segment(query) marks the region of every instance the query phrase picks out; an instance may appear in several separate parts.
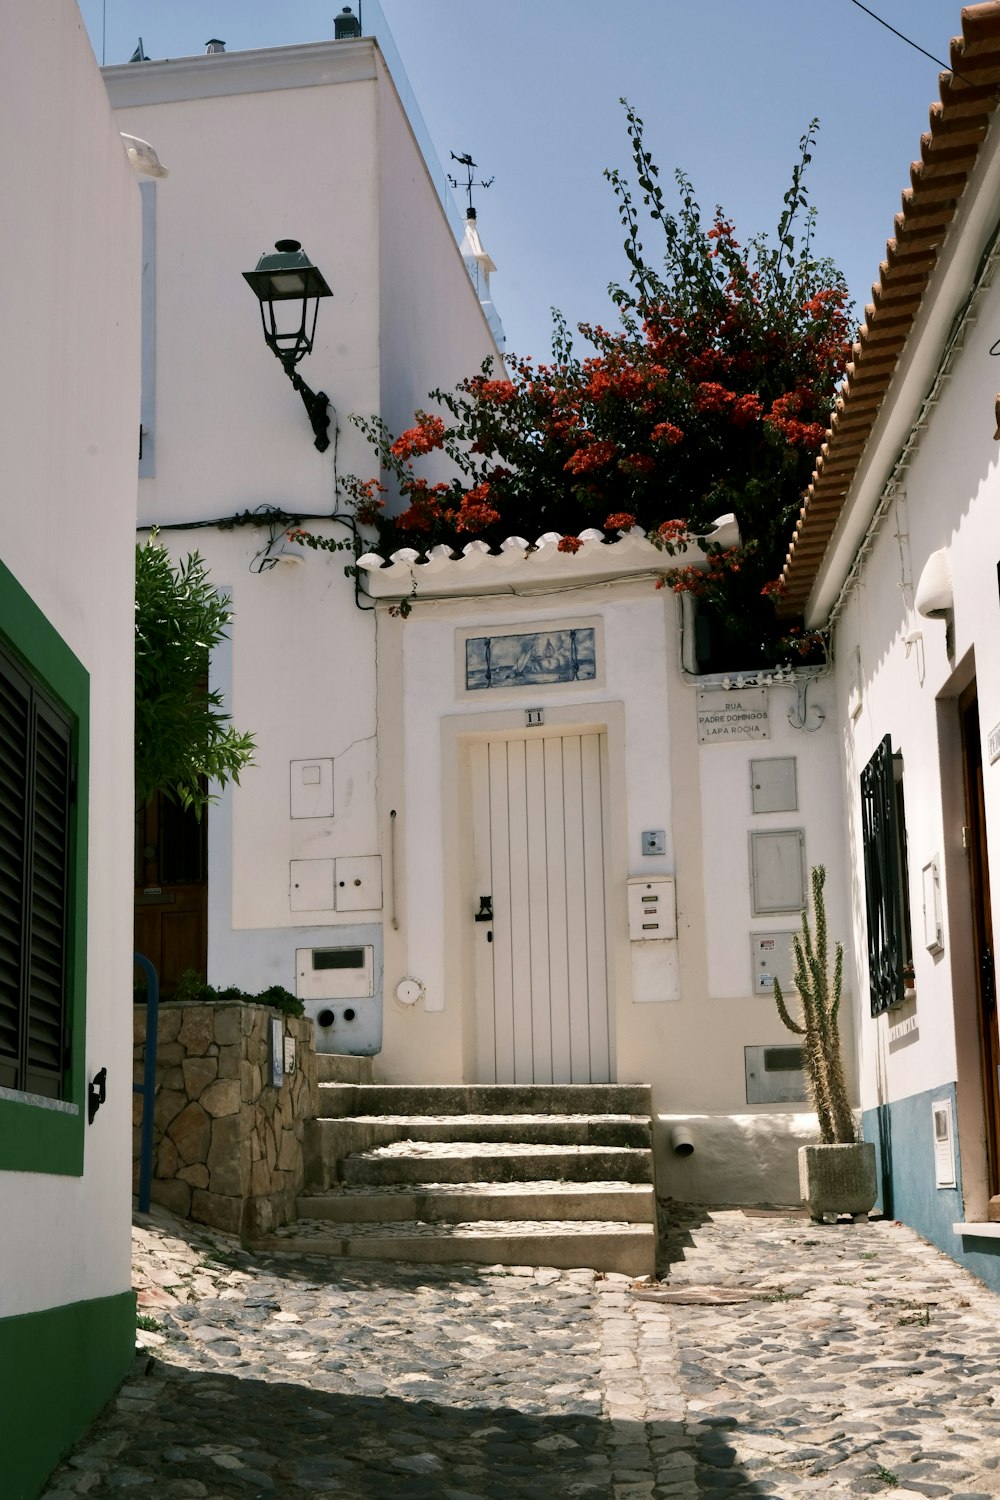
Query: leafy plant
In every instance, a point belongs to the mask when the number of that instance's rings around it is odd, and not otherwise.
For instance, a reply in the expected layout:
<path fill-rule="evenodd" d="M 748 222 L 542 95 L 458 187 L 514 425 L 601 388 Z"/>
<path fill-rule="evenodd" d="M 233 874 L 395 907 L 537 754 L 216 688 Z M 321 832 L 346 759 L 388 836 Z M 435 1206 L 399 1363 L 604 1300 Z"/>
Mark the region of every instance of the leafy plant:
<path fill-rule="evenodd" d="M 587 527 L 615 536 L 636 527 L 666 554 L 658 584 L 697 595 L 714 618 L 717 638 L 709 667 L 748 666 L 823 648 L 813 635 L 777 624 L 770 601 L 853 337 L 844 277 L 813 250 L 815 221 L 804 181 L 818 126 L 814 120 L 803 137 L 773 242 L 758 234 L 742 246 L 721 207 L 704 221 L 689 178 L 676 171 L 677 207 L 669 208 L 636 111 L 625 105 L 634 173 L 607 172 L 625 234 L 628 279 L 609 288 L 617 328 L 581 323 L 582 354 L 563 318 L 555 313 L 551 362 L 512 357 L 500 368 L 489 362 L 453 390 L 429 393 L 436 410 L 419 410 L 413 426 L 396 437 L 379 418 L 355 417 L 381 460 L 381 477 L 344 481 L 358 523 L 375 528 L 380 549 L 462 547 L 472 536 L 495 548 L 509 536 L 523 537 L 528 547 L 546 530 L 561 533 L 560 550 L 575 552 Z M 743 547 L 721 551 L 704 541 L 717 516 L 736 514 Z M 657 235 L 663 263 L 656 268 L 642 244 L 644 216 Z M 690 545 L 707 552 L 707 567 L 669 560 Z M 290 535 L 307 546 L 334 546 L 299 529 Z"/>
<path fill-rule="evenodd" d="M 211 1003 L 234 1001 L 264 1005 L 277 1009 L 286 1015 L 298 1017 L 304 1014 L 304 1003 L 281 985 L 273 985 L 258 993 L 247 992 L 234 985 L 230 985 L 221 990 L 203 981 L 197 971 L 190 969 L 181 974 L 171 999 L 182 1002 Z"/>
<path fill-rule="evenodd" d="M 138 1313 L 136 1316 L 136 1326 L 138 1330 L 149 1332 L 161 1332 L 165 1330 L 165 1325 L 153 1316 L 145 1313 Z"/>
<path fill-rule="evenodd" d="M 855 1121 L 847 1090 L 839 1029 L 843 960 L 842 944 L 836 944 L 832 974 L 828 964 L 828 948 L 824 890 L 826 874 L 824 866 L 814 866 L 811 873 L 813 920 L 811 927 L 808 909 L 803 910 L 801 933 L 793 938 L 794 980 L 802 1006 L 802 1023 L 793 1020 L 787 1009 L 778 979 L 774 980 L 774 996 L 780 1018 L 789 1030 L 803 1037 L 807 1081 L 824 1145 L 857 1141 Z"/>
<path fill-rule="evenodd" d="M 252 762 L 255 746 L 252 734 L 236 732 L 224 710 L 221 692 L 208 687 L 209 652 L 224 638 L 231 613 L 210 581 L 204 562 L 196 551 L 176 566 L 154 534 L 136 548 L 135 769 L 136 798 L 143 804 L 158 790 L 198 814 L 216 796 L 207 786 L 239 781 L 239 773 Z"/>
<path fill-rule="evenodd" d="M 290 1016 L 302 1016 L 304 1012 L 303 1002 L 280 985 L 274 985 L 255 996 L 246 996 L 247 1000 L 274 1008 Z"/>

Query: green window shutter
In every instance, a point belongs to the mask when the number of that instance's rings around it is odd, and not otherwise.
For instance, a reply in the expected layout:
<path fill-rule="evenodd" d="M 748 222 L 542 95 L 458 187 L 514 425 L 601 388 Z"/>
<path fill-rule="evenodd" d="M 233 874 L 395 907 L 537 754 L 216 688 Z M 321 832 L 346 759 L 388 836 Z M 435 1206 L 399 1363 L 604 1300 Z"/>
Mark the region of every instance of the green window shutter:
<path fill-rule="evenodd" d="M 62 1096 L 65 1065 L 68 900 L 69 892 L 69 820 L 72 789 L 72 726 L 68 717 L 47 700 L 9 658 L 0 655 L 0 1085 L 56 1099 Z"/>

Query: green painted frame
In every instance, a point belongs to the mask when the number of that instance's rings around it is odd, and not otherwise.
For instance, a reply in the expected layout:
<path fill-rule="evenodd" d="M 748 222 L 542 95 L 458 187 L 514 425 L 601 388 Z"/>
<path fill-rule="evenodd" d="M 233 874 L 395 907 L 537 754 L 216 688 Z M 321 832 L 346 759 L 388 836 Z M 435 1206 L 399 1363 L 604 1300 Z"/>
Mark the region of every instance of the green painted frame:
<path fill-rule="evenodd" d="M 0 560 L 0 632 L 6 644 L 74 718 L 73 751 L 77 773 L 77 793 L 70 820 L 71 891 L 68 930 L 67 1009 L 71 1061 L 66 1102 L 74 1106 L 72 1111 L 51 1106 L 48 1101 L 35 1103 L 32 1096 L 0 1098 L 0 1169 L 80 1176 L 83 1172 L 86 1113 L 86 1019 L 90 674 L 7 567 Z"/>

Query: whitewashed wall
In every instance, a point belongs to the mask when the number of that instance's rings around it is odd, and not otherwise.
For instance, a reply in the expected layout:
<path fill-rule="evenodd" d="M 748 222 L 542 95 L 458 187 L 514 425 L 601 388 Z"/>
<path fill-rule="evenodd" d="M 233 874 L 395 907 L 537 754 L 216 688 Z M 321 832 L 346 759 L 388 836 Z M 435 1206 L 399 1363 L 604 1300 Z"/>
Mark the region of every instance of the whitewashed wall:
<path fill-rule="evenodd" d="M 995 373 L 988 354 L 1000 316 L 1000 286 L 989 292 L 962 356 L 933 411 L 898 494 L 889 509 L 837 629 L 838 713 L 846 727 L 845 789 L 855 861 L 854 903 L 858 949 L 864 963 L 865 943 L 859 788 L 860 773 L 885 733 L 902 754 L 917 1002 L 876 1021 L 862 1020 L 863 1100 L 868 1105 L 895 1100 L 955 1079 L 958 1065 L 954 1007 L 970 942 L 966 861 L 962 843 L 963 808 L 958 736 L 958 695 L 975 674 L 983 739 L 1000 719 L 997 562 L 1000 555 L 998 452 L 994 434 Z M 948 547 L 954 583 L 954 620 L 950 643 L 946 621 L 922 618 L 914 608 L 915 589 L 930 553 Z M 922 867 L 934 858 L 941 868 L 945 952 L 933 956 L 923 941 Z M 1000 849 L 1000 782 L 984 748 L 986 814 L 991 849 Z M 867 974 L 859 987 L 866 1001 Z"/>
<path fill-rule="evenodd" d="M 88 1077 L 107 1066 L 109 1099 L 87 1131 L 83 1178 L 0 1172 L 4 1227 L 0 1240 L 0 1317 L 125 1292 L 130 1284 L 131 963 L 133 566 L 138 415 L 139 197 L 80 16 L 65 0 L 20 0 L 7 8 L 0 62 L 0 172 L 5 218 L 26 250 L 18 265 L 18 296 L 6 298 L 0 422 L 4 459 L 2 559 L 91 674 L 91 750 L 86 1062 Z"/>
<path fill-rule="evenodd" d="M 475 372 L 493 345 L 479 304 L 377 46 L 367 39 L 106 69 L 105 76 L 121 127 L 153 141 L 172 176 L 156 186 L 156 348 L 155 474 L 139 483 L 143 525 L 209 520 L 265 506 L 303 515 L 308 529 L 344 540 L 346 529 L 312 518 L 334 511 L 336 475 L 378 473 L 377 459 L 348 417 L 383 413 L 398 430 L 433 387 Z M 267 534 L 253 528 L 164 531 L 161 538 L 176 558 L 197 547 L 233 603 L 232 645 L 221 654 L 214 673 L 236 724 L 257 738 L 256 763 L 210 815 L 209 972 L 216 983 L 293 985 L 291 960 L 298 928 L 353 928 L 358 915 L 290 910 L 290 861 L 378 855 L 382 848 L 376 812 L 376 669 L 374 615 L 357 608 L 344 554 L 326 555 L 278 542 L 262 564 Z M 316 451 L 304 407 L 263 340 L 257 302 L 241 276 L 277 238 L 298 238 L 335 293 L 320 305 L 315 349 L 300 367 L 304 380 L 330 397 L 339 434 L 325 454 Z M 334 759 L 334 818 L 293 820 L 289 815 L 289 762 L 316 757 Z M 381 922 L 378 909 L 359 920 Z"/>
<path fill-rule="evenodd" d="M 698 745 L 695 687 L 683 681 L 677 666 L 676 601 L 645 580 L 540 599 L 480 598 L 474 602 L 415 601 L 407 620 L 379 613 L 380 707 L 380 797 L 383 825 L 392 806 L 398 814 L 400 931 L 387 934 L 385 1044 L 379 1067 L 389 1079 L 471 1076 L 473 1017 L 469 958 L 471 898 L 461 875 L 469 819 L 460 763 L 450 748 L 465 735 L 517 728 L 527 706 L 544 706 L 547 726 L 607 725 L 612 784 L 612 850 L 609 862 L 609 944 L 617 1078 L 651 1080 L 658 1112 L 747 1114 L 744 1051 L 746 1045 L 793 1044 L 768 997 L 754 994 L 749 932 L 797 927 L 797 915 L 752 917 L 747 836 L 753 827 L 803 827 L 807 861 L 827 864 L 831 932 L 847 935 L 837 757 L 830 678 L 810 690 L 807 721 L 815 727 L 824 708 L 830 721 L 812 733 L 798 732 L 787 723 L 797 701 L 792 686 L 770 688 L 770 739 Z M 596 682 L 471 694 L 461 692 L 456 642 L 468 628 L 528 630 L 598 618 L 602 669 Z M 629 876 L 675 875 L 679 940 L 661 945 L 631 944 L 628 935 L 624 886 Z M 752 816 L 750 802 L 750 758 L 796 756 L 800 803 L 793 813 Z M 412 1009 L 394 1002 L 393 987 L 404 975 L 421 980 L 425 997 Z M 641 832 L 660 829 L 667 834 L 663 856 L 642 856 Z"/>

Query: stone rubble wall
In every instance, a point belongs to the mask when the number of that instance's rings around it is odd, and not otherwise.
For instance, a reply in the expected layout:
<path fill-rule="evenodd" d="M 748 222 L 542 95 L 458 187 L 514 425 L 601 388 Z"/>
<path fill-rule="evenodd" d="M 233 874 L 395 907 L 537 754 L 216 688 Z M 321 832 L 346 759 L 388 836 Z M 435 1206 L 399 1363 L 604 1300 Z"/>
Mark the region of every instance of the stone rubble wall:
<path fill-rule="evenodd" d="M 159 1010 L 154 1128 L 152 1199 L 176 1214 L 252 1240 L 295 1218 L 295 1201 L 304 1184 L 304 1123 L 315 1114 L 316 1063 L 310 1019 L 281 1016 L 284 1036 L 295 1039 L 297 1065 L 278 1088 L 271 1083 L 271 1022 L 277 1012 L 255 1004 L 164 1002 Z M 134 1082 L 142 1083 L 145 1058 L 146 1008 L 137 1005 L 134 1015 Z M 140 1126 L 144 1099 L 135 1093 L 133 1108 L 133 1192 L 138 1190 Z"/>

